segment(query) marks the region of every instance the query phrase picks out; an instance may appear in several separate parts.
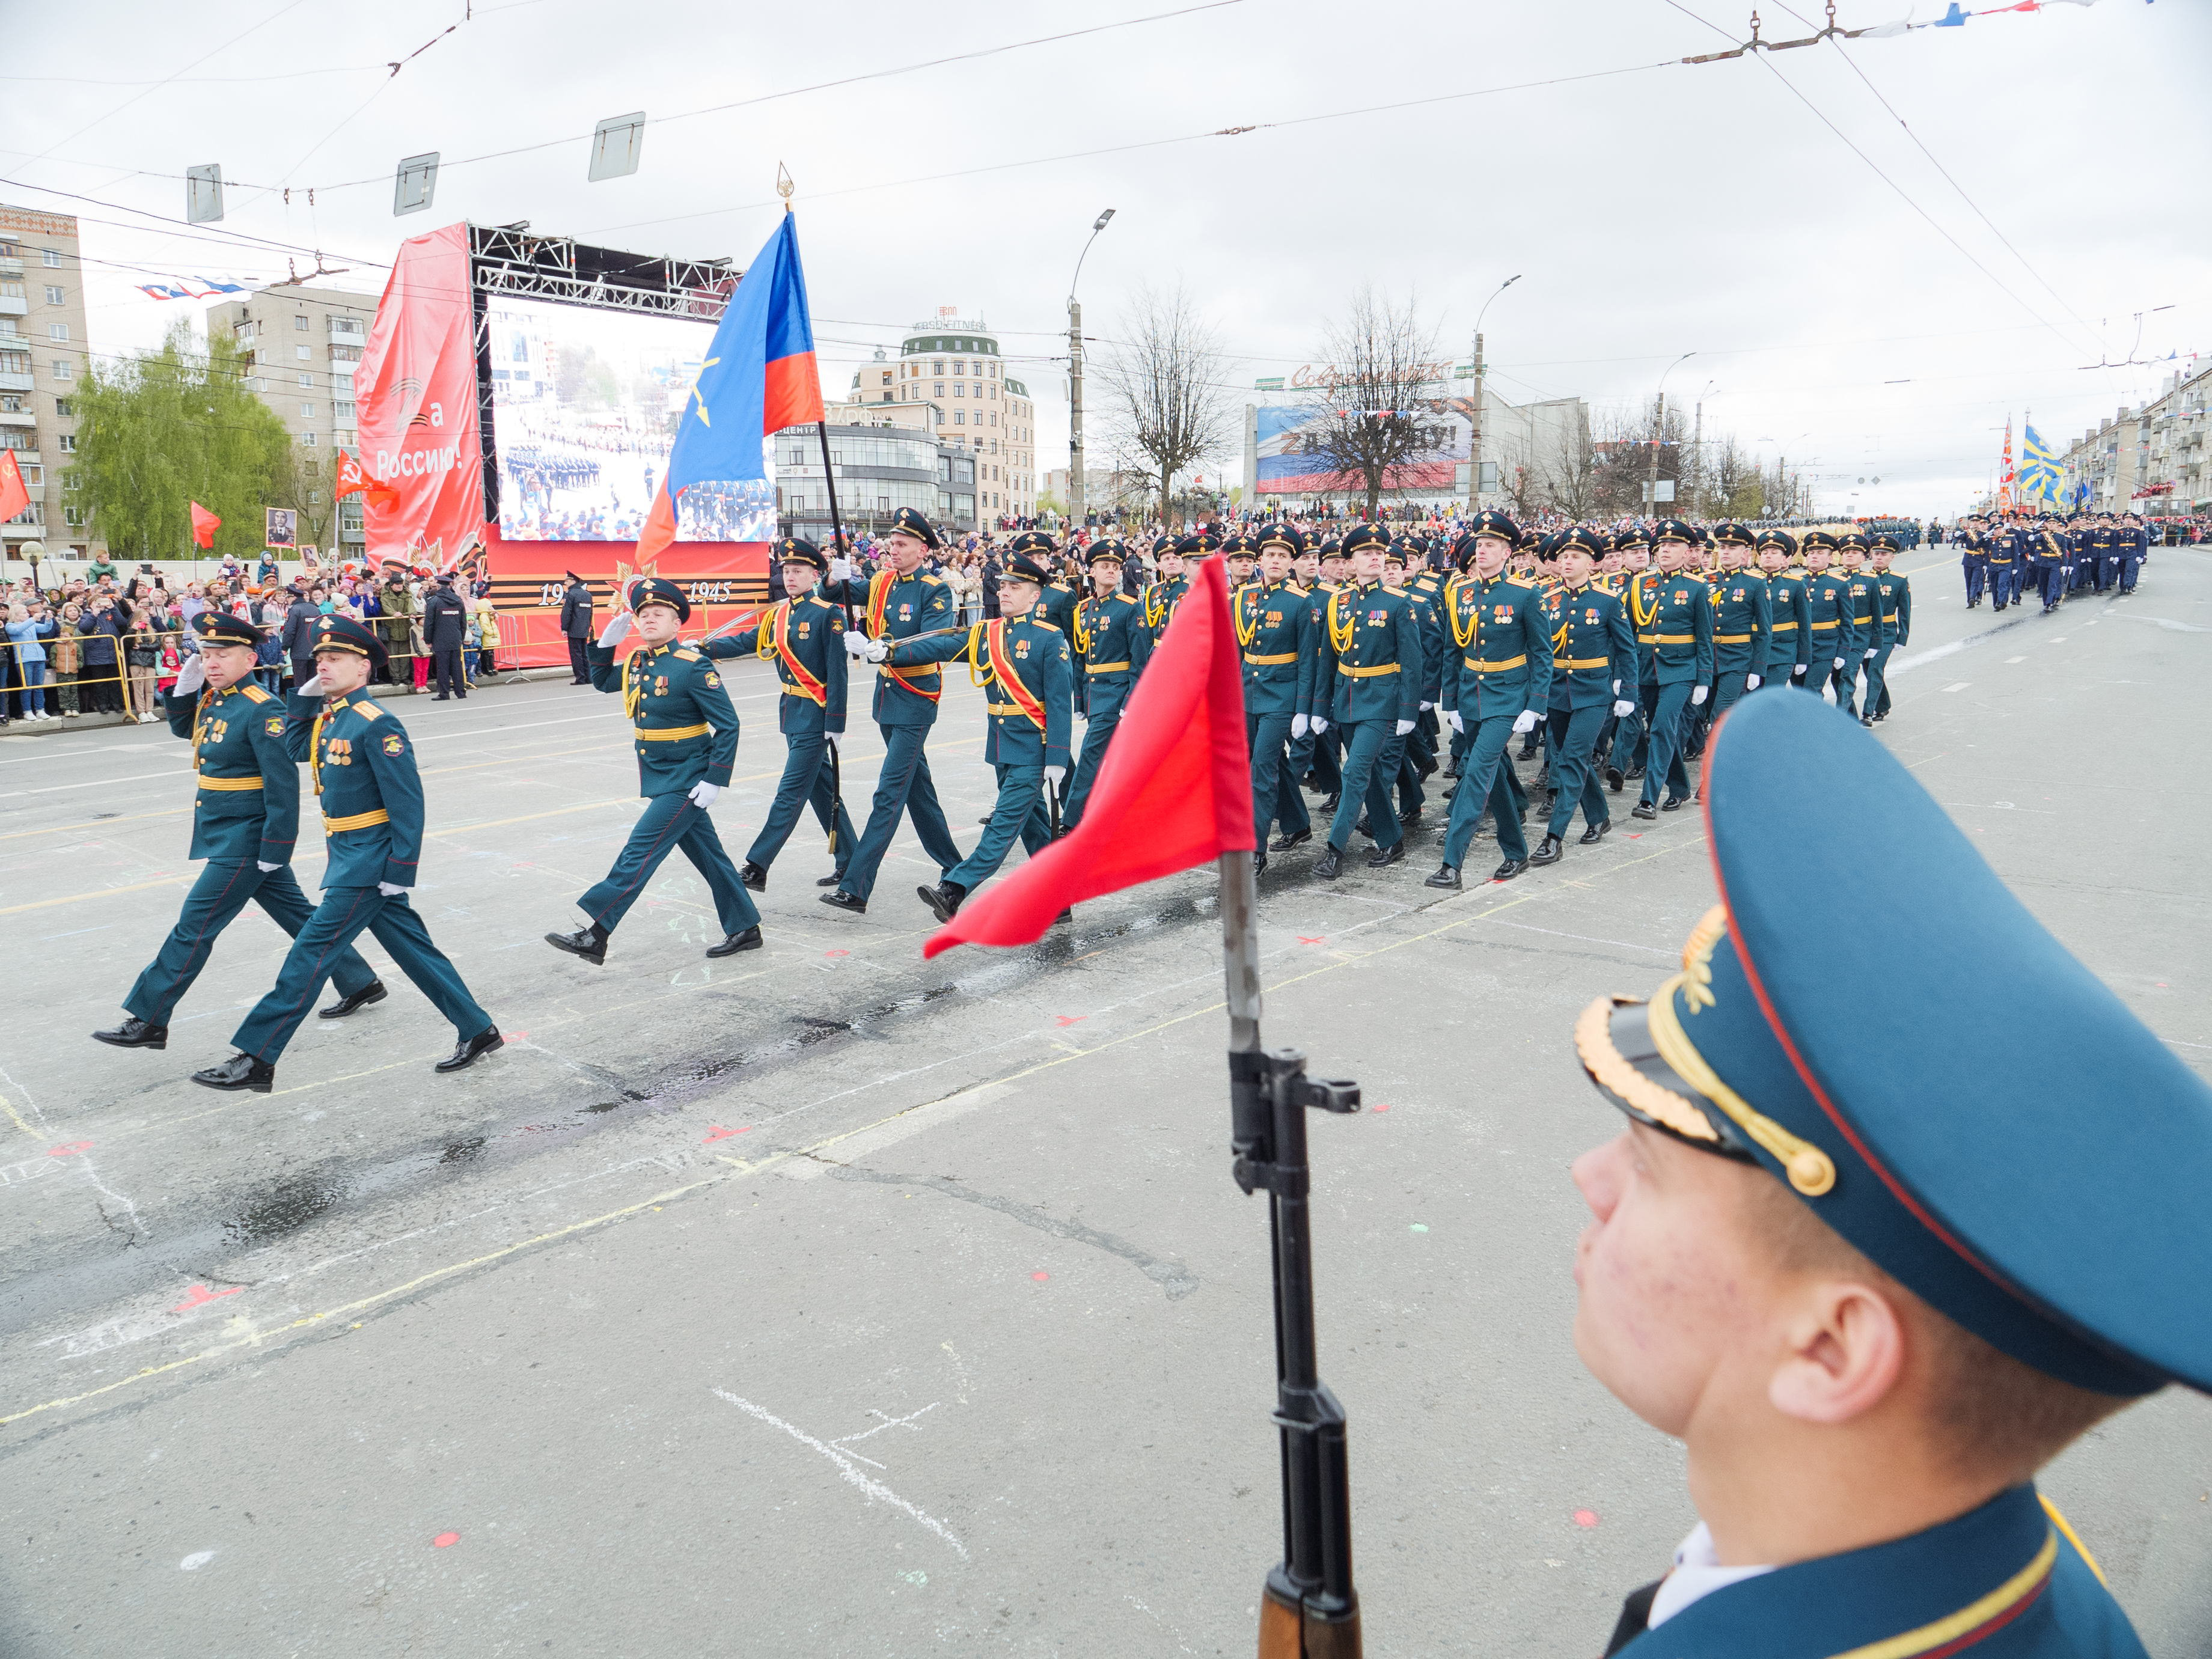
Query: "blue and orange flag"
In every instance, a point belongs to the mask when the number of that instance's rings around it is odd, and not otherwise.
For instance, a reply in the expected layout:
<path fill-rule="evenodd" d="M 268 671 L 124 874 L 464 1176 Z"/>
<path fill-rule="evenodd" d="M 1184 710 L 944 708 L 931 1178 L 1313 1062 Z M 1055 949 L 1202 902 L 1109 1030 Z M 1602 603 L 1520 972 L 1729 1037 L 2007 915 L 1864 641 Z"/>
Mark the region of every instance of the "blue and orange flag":
<path fill-rule="evenodd" d="M 768 477 L 765 439 L 785 428 L 824 417 L 794 215 L 787 212 L 756 259 L 744 271 L 724 313 L 678 426 L 666 472 L 636 546 L 640 565 L 674 541 L 677 529 L 676 502 L 686 488 L 702 483 L 757 480 Z"/>

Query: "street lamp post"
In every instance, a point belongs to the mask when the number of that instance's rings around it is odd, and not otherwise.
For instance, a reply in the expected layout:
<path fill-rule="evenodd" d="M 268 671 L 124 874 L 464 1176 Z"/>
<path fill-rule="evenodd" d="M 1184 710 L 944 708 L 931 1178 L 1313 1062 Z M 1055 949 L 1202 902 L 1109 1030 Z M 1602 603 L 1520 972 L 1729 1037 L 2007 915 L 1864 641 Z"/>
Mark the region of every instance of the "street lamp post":
<path fill-rule="evenodd" d="M 1692 483 L 1691 507 L 1693 517 L 1703 517 L 1705 471 L 1702 445 L 1702 404 L 1705 398 L 1711 394 L 1717 382 L 1709 380 L 1699 393 L 1696 403 L 1692 452 Z"/>
<path fill-rule="evenodd" d="M 1072 531 L 1081 527 L 1086 517 L 1085 471 L 1083 418 L 1083 343 L 1080 303 L 1075 295 L 1081 267 L 1091 244 L 1115 214 L 1110 207 L 1099 215 L 1080 254 L 1071 281 L 1068 301 L 1070 353 L 1069 386 L 1071 424 L 1069 507 Z"/>
<path fill-rule="evenodd" d="M 1481 330 L 1482 320 L 1490 304 L 1509 287 L 1522 278 L 1517 272 L 1495 289 L 1478 313 L 1474 337 L 1474 386 L 1470 453 L 1470 510 L 1480 509 L 1485 370 L 1484 337 Z"/>
<path fill-rule="evenodd" d="M 1658 469 L 1661 447 L 1663 444 L 1665 412 L 1663 382 L 1673 368 L 1696 354 L 1693 350 L 1683 354 L 1673 362 L 1660 378 L 1656 398 L 1656 420 L 1647 475 L 1646 506 L 1650 510 L 1649 516 L 1656 517 Z"/>

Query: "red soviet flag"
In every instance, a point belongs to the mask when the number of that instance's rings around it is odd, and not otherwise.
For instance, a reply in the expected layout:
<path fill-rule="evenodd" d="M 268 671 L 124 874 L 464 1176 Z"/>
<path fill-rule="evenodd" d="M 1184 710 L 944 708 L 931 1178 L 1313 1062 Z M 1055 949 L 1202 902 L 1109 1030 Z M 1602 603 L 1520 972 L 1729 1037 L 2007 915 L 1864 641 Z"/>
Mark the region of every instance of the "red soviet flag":
<path fill-rule="evenodd" d="M 13 451 L 0 451 L 0 520 L 12 520 L 28 507 L 30 498 Z"/>
<path fill-rule="evenodd" d="M 193 541 L 202 550 L 211 550 L 216 532 L 223 522 L 219 517 L 194 501 L 189 502 Z"/>
<path fill-rule="evenodd" d="M 1241 660 L 1229 608 L 1224 564 L 1204 560 L 1121 716 L 1077 829 L 963 907 L 923 945 L 926 958 L 963 942 L 1013 946 L 1039 939 L 1061 910 L 1078 902 L 1190 868 L 1227 851 L 1254 848 L 1251 778 L 1241 682 Z"/>

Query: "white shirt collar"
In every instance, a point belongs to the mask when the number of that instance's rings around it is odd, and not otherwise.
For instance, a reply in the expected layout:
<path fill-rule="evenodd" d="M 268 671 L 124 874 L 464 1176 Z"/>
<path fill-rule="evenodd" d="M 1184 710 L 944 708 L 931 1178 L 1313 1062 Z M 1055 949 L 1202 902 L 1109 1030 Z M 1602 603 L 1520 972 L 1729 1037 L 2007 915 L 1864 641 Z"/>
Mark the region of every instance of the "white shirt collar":
<path fill-rule="evenodd" d="M 1726 1566 L 1720 1565 L 1709 1528 L 1701 1520 L 1674 1553 L 1674 1567 L 1656 1592 L 1648 1614 L 1647 1627 L 1655 1628 L 1705 1596 L 1728 1585 L 1774 1571 L 1771 1565 Z"/>

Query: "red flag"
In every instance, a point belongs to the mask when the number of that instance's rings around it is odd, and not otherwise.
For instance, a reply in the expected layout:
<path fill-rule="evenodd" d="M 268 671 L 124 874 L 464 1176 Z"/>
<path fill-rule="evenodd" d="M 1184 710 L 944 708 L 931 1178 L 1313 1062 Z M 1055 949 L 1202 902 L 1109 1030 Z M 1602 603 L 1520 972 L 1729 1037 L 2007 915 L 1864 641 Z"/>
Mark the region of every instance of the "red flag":
<path fill-rule="evenodd" d="M 194 543 L 204 550 L 212 549 L 215 533 L 223 522 L 219 517 L 194 501 L 189 503 Z"/>
<path fill-rule="evenodd" d="M 1241 659 L 1230 613 L 1224 563 L 1204 560 L 1121 717 L 1078 828 L 963 908 L 923 945 L 927 958 L 962 942 L 1006 945 L 1030 943 L 1042 936 L 1061 910 L 1077 902 L 1194 867 L 1226 851 L 1254 848 L 1250 769 L 1241 680 Z"/>
<path fill-rule="evenodd" d="M 0 520 L 12 520 L 28 506 L 30 498 L 14 453 L 10 451 L 0 451 Z"/>
<path fill-rule="evenodd" d="M 398 492 L 381 480 L 370 477 L 362 466 L 357 457 L 342 448 L 339 454 L 333 501 L 340 500 L 351 494 L 362 494 L 367 504 L 380 507 L 391 507 L 398 501 Z"/>

